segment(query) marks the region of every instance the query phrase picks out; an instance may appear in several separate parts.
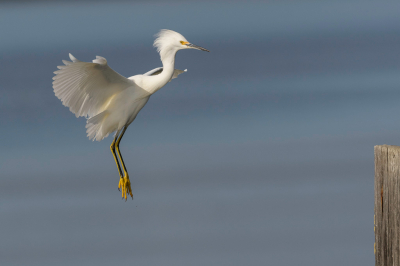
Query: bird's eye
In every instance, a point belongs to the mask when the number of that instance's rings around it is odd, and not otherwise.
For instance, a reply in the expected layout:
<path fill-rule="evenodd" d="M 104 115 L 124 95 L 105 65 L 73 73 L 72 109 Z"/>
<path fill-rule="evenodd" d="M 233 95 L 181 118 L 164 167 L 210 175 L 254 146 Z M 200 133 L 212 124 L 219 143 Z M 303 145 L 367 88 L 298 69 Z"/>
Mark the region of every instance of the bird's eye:
<path fill-rule="evenodd" d="M 181 41 L 179 42 L 183 45 L 185 45 L 189 44 L 189 42 Z"/>

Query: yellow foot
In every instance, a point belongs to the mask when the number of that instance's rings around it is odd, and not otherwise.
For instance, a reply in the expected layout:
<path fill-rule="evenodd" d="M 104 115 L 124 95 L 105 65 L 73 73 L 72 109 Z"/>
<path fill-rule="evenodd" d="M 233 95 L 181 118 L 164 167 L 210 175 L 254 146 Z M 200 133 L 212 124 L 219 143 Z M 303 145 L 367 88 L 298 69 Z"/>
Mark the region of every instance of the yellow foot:
<path fill-rule="evenodd" d="M 126 201 L 129 194 L 132 198 L 133 200 L 133 196 L 130 182 L 129 177 L 127 173 L 125 173 L 124 177 L 120 177 L 119 185 L 118 186 L 118 190 L 122 189 L 121 190 L 122 194 L 122 198 L 125 198 Z"/>

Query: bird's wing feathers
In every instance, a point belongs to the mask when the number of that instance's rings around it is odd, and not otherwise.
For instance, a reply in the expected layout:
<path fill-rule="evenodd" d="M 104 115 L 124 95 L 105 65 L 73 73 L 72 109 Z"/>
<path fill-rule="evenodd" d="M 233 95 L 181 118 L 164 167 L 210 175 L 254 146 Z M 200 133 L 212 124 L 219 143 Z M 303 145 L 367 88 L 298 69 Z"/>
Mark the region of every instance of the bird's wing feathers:
<path fill-rule="evenodd" d="M 157 75 L 161 73 L 163 69 L 163 67 L 159 67 L 157 68 L 156 68 L 147 72 L 144 74 L 142 75 L 147 76 Z M 183 70 L 175 69 L 172 77 L 170 81 L 175 78 L 176 78 L 182 73 L 187 72 L 187 69 Z"/>
<path fill-rule="evenodd" d="M 104 57 L 97 56 L 93 63 L 79 61 L 75 57 L 70 54 L 70 58 L 72 62 L 63 60 L 64 66 L 58 66 L 59 70 L 54 72 L 56 75 L 53 79 L 53 86 L 55 94 L 62 102 L 66 106 L 77 116 L 87 116 L 92 117 L 104 110 L 112 96 L 130 87 L 135 86 L 134 82 L 124 77 L 113 70 L 107 65 L 107 61 Z"/>
<path fill-rule="evenodd" d="M 178 76 L 179 75 L 185 72 L 187 72 L 187 69 L 183 70 L 175 69 L 172 77 L 171 80 L 177 78 Z"/>
<path fill-rule="evenodd" d="M 157 68 L 156 68 L 147 72 L 144 74 L 142 75 L 147 76 L 157 75 L 161 73 L 163 69 L 163 67 L 159 67 Z"/>

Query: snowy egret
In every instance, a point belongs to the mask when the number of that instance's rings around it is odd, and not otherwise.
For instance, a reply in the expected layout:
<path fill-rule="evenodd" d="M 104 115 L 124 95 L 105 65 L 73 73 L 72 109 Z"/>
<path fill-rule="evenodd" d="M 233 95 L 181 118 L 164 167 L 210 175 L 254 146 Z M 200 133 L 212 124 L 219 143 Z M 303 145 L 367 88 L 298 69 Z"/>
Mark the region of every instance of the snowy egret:
<path fill-rule="evenodd" d="M 127 128 L 134 120 L 139 112 L 149 100 L 150 96 L 180 74 L 186 71 L 175 69 L 174 65 L 176 52 L 183 49 L 196 49 L 209 52 L 208 50 L 189 42 L 180 34 L 174 31 L 165 29 L 156 34 L 154 45 L 160 55 L 163 67 L 156 68 L 142 75 L 137 75 L 126 78 L 116 72 L 109 67 L 105 58 L 97 56 L 93 63 L 79 61 L 71 53 L 69 56 L 72 62 L 63 60 L 64 66 L 58 66 L 59 70 L 54 72 L 53 82 L 54 94 L 78 117 L 83 116 L 87 118 L 87 136 L 91 139 L 99 141 L 105 138 L 112 132 L 116 132 L 110 148 L 116 163 L 120 178 L 118 186 L 122 193 L 122 197 L 126 200 L 128 195 L 133 196 L 128 173 L 119 148 L 120 142 Z M 120 162 L 122 166 L 121 171 Z"/>

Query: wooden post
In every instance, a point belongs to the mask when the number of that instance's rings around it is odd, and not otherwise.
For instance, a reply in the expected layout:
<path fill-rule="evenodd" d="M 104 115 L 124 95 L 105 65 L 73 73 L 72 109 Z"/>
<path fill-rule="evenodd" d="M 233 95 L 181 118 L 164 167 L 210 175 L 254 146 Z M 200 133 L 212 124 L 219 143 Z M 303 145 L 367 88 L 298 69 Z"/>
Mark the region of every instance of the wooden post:
<path fill-rule="evenodd" d="M 400 248 L 399 244 L 400 238 L 400 156 L 400 146 L 379 145 L 374 147 L 375 159 L 375 199 L 374 214 L 375 248 L 375 266 L 400 266 Z"/>

